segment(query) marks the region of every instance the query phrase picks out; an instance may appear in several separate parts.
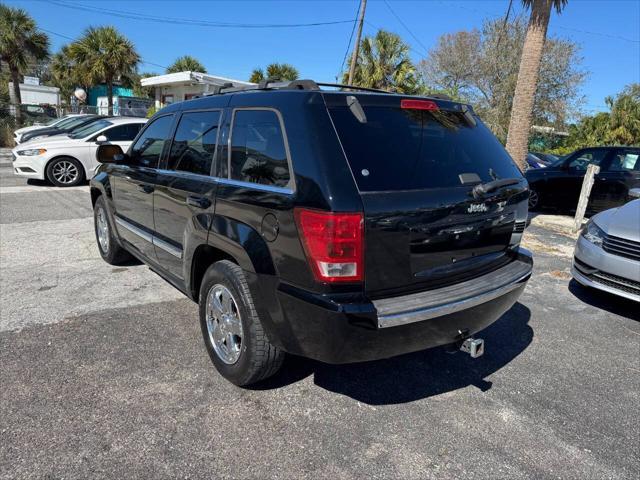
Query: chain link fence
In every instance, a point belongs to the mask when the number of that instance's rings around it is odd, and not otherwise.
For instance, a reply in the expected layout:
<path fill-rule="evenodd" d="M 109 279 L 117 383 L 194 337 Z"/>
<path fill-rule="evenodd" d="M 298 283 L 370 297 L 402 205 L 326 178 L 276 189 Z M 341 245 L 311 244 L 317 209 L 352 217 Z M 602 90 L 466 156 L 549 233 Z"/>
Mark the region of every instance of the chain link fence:
<path fill-rule="evenodd" d="M 81 104 L 60 106 L 44 104 L 27 104 L 17 105 L 5 102 L 0 102 L 0 147 L 13 147 L 13 133 L 16 129 L 27 126 L 38 125 L 44 126 L 58 118 L 70 114 L 89 114 L 108 115 L 108 105 L 104 102 L 97 106 Z M 133 97 L 118 97 L 113 106 L 113 116 L 144 117 L 154 108 L 153 100 Z M 17 109 L 20 108 L 20 121 L 18 121 Z"/>

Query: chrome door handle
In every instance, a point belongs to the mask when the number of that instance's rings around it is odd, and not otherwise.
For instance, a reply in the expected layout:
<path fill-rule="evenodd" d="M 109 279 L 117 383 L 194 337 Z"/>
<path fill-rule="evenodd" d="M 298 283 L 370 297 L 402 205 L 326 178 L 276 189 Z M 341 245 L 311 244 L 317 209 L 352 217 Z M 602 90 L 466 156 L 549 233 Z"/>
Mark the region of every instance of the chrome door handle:
<path fill-rule="evenodd" d="M 208 208 L 211 204 L 210 200 L 204 197 L 191 196 L 187 196 L 186 203 L 191 206 L 198 207 L 196 208 L 204 209 Z"/>

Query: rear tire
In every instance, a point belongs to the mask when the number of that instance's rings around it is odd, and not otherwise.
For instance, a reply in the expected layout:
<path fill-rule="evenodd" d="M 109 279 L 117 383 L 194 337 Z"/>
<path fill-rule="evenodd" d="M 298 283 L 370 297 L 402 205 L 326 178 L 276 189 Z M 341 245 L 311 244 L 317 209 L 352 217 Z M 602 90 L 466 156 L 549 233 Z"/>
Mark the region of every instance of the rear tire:
<path fill-rule="evenodd" d="M 55 159 L 48 164 L 46 170 L 46 176 L 49 182 L 58 187 L 71 187 L 79 185 L 85 178 L 85 173 L 82 164 L 77 160 L 71 157 L 61 157 Z"/>
<path fill-rule="evenodd" d="M 252 298 L 244 272 L 239 266 L 226 260 L 213 263 L 204 274 L 199 294 L 200 320 L 203 338 L 209 355 L 218 372 L 226 379 L 238 386 L 245 386 L 265 379 L 277 373 L 284 361 L 284 352 L 271 344 L 264 331 Z"/>
<path fill-rule="evenodd" d="M 112 265 L 118 265 L 123 263 L 132 259 L 131 255 L 121 247 L 114 235 L 114 230 L 109 218 L 106 203 L 103 196 L 99 196 L 94 206 L 94 230 L 96 235 L 96 239 L 101 257 L 108 263 Z"/>

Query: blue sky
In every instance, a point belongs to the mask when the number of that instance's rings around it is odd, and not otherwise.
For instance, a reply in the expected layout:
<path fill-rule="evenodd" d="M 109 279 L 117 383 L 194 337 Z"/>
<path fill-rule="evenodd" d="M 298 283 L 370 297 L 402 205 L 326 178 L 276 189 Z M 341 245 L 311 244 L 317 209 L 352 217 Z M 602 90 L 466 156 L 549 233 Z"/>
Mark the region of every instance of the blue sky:
<path fill-rule="evenodd" d="M 302 77 L 333 82 L 340 71 L 353 23 L 345 23 L 315 27 L 268 29 L 227 28 L 159 23 L 115 16 L 105 10 L 210 22 L 291 24 L 351 20 L 355 18 L 359 0 L 309 1 L 153 1 L 131 0 L 125 1 L 55 0 L 56 4 L 47 1 L 25 0 L 10 0 L 6 3 L 26 9 L 36 20 L 40 27 L 49 31 L 54 51 L 69 40 L 62 36 L 77 38 L 87 26 L 114 25 L 135 43 L 146 64 L 140 70 L 160 72 L 178 56 L 189 54 L 199 58 L 211 73 L 238 79 L 247 79 L 252 69 L 275 61 L 291 63 L 299 69 Z M 591 73 L 583 88 L 586 100 L 585 111 L 605 110 L 604 98 L 620 91 L 627 83 L 640 82 L 640 0 L 570 0 L 562 15 L 553 14 L 550 24 L 550 34 L 574 40 L 582 46 L 583 66 Z M 443 34 L 479 27 L 485 19 L 504 16 L 509 0 L 488 0 L 446 1 L 432 0 L 410 1 L 390 0 L 391 8 L 404 24 L 400 23 L 382 0 L 368 0 L 364 34 L 373 34 L 378 26 L 398 33 L 412 46 L 411 56 L 417 63 Z M 61 6 L 62 2 L 102 10 L 93 12 Z M 513 0 L 513 13 L 522 12 L 521 0 Z"/>

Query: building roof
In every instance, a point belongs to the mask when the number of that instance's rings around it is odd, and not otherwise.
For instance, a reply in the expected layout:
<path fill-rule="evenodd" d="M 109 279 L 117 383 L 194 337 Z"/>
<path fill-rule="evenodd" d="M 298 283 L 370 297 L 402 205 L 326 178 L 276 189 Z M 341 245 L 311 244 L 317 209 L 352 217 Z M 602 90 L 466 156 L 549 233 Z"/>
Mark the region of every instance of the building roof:
<path fill-rule="evenodd" d="M 57 93 L 61 90 L 57 87 L 41 85 L 36 85 L 20 83 L 19 86 L 21 91 L 29 91 L 40 92 L 53 93 Z M 10 91 L 13 91 L 13 81 L 8 83 Z"/>
<path fill-rule="evenodd" d="M 249 82 L 201 73 L 201 72 L 184 71 L 180 72 L 161 75 L 141 79 L 141 85 L 146 87 L 151 86 L 162 86 L 177 85 L 187 83 L 194 83 L 214 85 L 222 85 L 226 83 L 231 83 L 235 86 L 251 86 L 255 84 Z"/>

